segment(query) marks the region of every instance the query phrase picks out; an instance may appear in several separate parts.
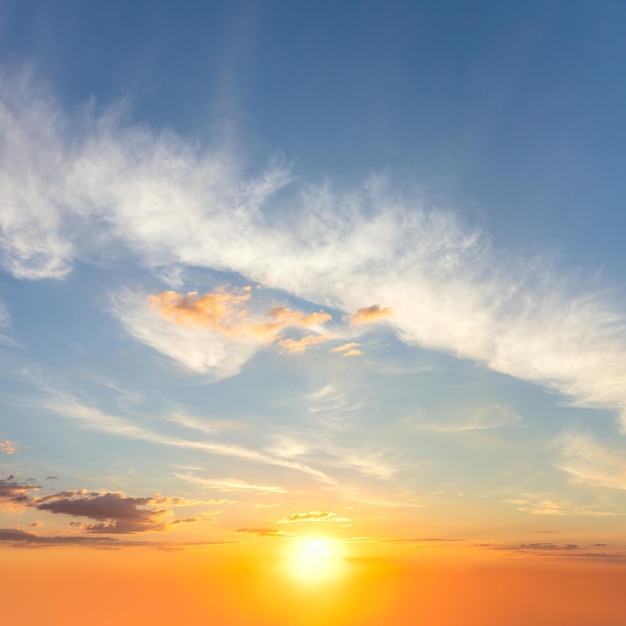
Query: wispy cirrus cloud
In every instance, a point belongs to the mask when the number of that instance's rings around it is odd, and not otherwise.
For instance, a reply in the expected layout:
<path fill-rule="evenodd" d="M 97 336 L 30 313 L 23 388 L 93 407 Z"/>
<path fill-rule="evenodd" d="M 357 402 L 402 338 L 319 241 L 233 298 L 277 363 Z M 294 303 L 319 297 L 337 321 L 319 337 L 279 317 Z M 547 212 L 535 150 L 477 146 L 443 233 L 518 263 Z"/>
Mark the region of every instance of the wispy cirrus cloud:
<path fill-rule="evenodd" d="M 236 478 L 204 478 L 193 474 L 185 473 L 187 474 L 176 473 L 175 476 L 177 477 L 212 490 L 224 492 L 255 492 L 280 494 L 287 493 L 287 490 L 279 486 L 254 483 L 247 482 Z"/>
<path fill-rule="evenodd" d="M 244 363 L 262 346 L 277 342 L 280 347 L 290 352 L 303 352 L 311 346 L 331 339 L 332 335 L 323 330 L 323 325 L 331 319 L 331 315 L 323 310 L 307 313 L 276 304 L 263 312 L 259 303 L 254 302 L 252 287 L 236 288 L 223 285 L 210 292 L 200 294 L 196 292 L 182 293 L 168 291 L 146 296 L 126 290 L 113 297 L 113 311 L 132 335 L 186 368 L 198 373 L 208 373 L 217 379 L 234 375 L 239 372 Z M 315 331 L 299 339 L 282 336 L 287 329 L 311 329 Z"/>
<path fill-rule="evenodd" d="M 425 208 L 418 195 L 394 192 L 382 178 L 372 177 L 359 186 L 340 191 L 331 184 L 295 184 L 286 168 L 271 162 L 262 172 L 246 170 L 237 156 L 220 151 L 199 150 L 171 133 L 155 133 L 144 127 L 124 125 L 119 111 L 109 110 L 97 118 L 89 112 L 80 120 L 69 119 L 28 73 L 3 73 L 0 82 L 0 185 L 5 199 L 0 220 L 0 264 L 18 279 L 61 278 L 69 273 L 76 258 L 87 261 L 113 246 L 126 248 L 141 264 L 161 275 L 169 267 L 193 266 L 231 272 L 345 313 L 368 310 L 368 303 L 377 302 L 394 311 L 384 321 L 406 343 L 476 361 L 493 370 L 542 385 L 567 396 L 580 406 L 613 409 L 626 415 L 626 322 L 620 302 L 624 297 L 595 283 L 553 268 L 543 259 L 512 258 L 509 253 L 497 249 L 478 228 L 469 227 L 450 212 Z M 213 371 L 221 376 L 236 374 L 255 349 L 253 345 L 232 346 L 215 340 L 197 341 L 197 333 L 163 318 L 160 326 L 147 308 L 125 310 L 124 324 L 132 336 L 199 372 Z M 274 203 L 278 191 L 292 194 L 290 212 L 284 212 Z"/>
<path fill-rule="evenodd" d="M 304 522 L 335 522 L 348 523 L 352 521 L 350 518 L 342 517 L 338 517 L 334 512 L 309 511 L 311 512 L 295 513 L 290 515 L 282 519 L 278 520 L 278 524 L 284 524 Z"/>
<path fill-rule="evenodd" d="M 567 433 L 562 436 L 558 455 L 558 459 L 555 463 L 556 467 L 566 472 L 572 481 L 576 483 L 585 483 L 601 487 L 605 487 L 622 490 L 626 489 L 626 456 L 624 450 L 612 450 L 597 443 L 590 435 L 581 433 Z"/>
<path fill-rule="evenodd" d="M 478 411 L 464 419 L 459 420 L 422 422 L 417 423 L 415 427 L 419 430 L 446 433 L 459 433 L 473 431 L 489 430 L 498 428 L 519 426 L 522 421 L 521 417 L 506 407 L 499 405 L 494 405 Z"/>
<path fill-rule="evenodd" d="M 329 475 L 307 464 L 280 458 L 249 448 L 237 445 L 210 441 L 200 441 L 169 436 L 143 428 L 120 416 L 103 412 L 97 407 L 85 405 L 71 395 L 41 384 L 39 385 L 45 392 L 45 396 L 37 399 L 31 398 L 27 404 L 53 413 L 67 419 L 72 419 L 84 427 L 115 435 L 170 447 L 203 451 L 217 455 L 230 456 L 251 462 L 288 468 L 308 475 L 323 483 L 334 484 L 335 482 Z"/>
<path fill-rule="evenodd" d="M 239 528 L 233 532 L 258 536 L 285 537 L 292 536 L 291 534 L 279 529 L 275 528 Z"/>
<path fill-rule="evenodd" d="M 533 515 L 565 516 L 578 515 L 588 517 L 607 517 L 618 516 L 626 514 L 624 508 L 617 503 L 602 501 L 592 504 L 583 505 L 571 499 L 567 499 L 547 493 L 522 493 L 513 497 L 502 500 L 504 503 L 515 506 L 519 511 Z"/>
<path fill-rule="evenodd" d="M 572 512 L 572 502 L 555 499 L 541 494 L 522 494 L 516 497 L 503 500 L 504 503 L 512 505 L 522 512 L 534 515 L 552 515 L 559 516 L 566 515 Z"/>
<path fill-rule="evenodd" d="M 360 344 L 357 342 L 349 342 L 331 349 L 331 351 L 340 353 L 344 357 L 349 357 L 362 355 L 363 353 L 360 349 Z"/>

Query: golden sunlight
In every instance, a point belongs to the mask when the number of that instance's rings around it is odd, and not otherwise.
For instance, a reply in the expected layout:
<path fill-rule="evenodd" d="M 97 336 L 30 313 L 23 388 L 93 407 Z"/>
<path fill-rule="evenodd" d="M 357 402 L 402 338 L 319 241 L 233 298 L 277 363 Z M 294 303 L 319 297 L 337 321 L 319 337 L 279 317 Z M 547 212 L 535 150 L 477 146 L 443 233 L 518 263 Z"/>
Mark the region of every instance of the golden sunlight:
<path fill-rule="evenodd" d="M 345 567 L 344 548 L 340 541 L 326 538 L 304 538 L 294 543 L 289 554 L 289 570 L 291 575 L 300 581 L 306 583 L 312 583 L 335 580 L 341 576 Z"/>

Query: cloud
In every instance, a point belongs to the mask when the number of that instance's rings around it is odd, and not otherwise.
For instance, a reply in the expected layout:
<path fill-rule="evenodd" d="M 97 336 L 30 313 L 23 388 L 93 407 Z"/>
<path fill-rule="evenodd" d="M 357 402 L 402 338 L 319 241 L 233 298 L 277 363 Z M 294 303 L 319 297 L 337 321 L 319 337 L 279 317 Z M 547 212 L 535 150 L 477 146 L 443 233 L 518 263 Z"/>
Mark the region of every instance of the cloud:
<path fill-rule="evenodd" d="M 504 503 L 513 505 L 522 512 L 534 515 L 555 515 L 557 516 L 566 515 L 572 512 L 571 503 L 552 499 L 548 497 L 537 496 L 530 494 L 525 494 L 516 498 L 510 498 L 503 500 Z"/>
<path fill-rule="evenodd" d="M 238 289 L 223 285 L 213 291 L 203 294 L 192 292 L 185 294 L 169 291 L 158 294 L 150 295 L 148 299 L 151 307 L 176 324 L 190 327 L 207 326 L 224 334 L 235 340 L 239 339 L 256 338 L 268 341 L 274 340 L 284 329 L 296 327 L 306 328 L 323 325 L 331 319 L 331 315 L 323 311 L 314 312 L 309 314 L 283 306 L 275 305 L 264 315 L 265 319 L 260 319 L 261 315 L 252 313 L 245 305 L 251 300 L 252 290 L 250 286 Z"/>
<path fill-rule="evenodd" d="M 279 524 L 306 522 L 341 522 L 345 523 L 353 521 L 351 519 L 342 517 L 337 517 L 335 513 L 330 512 L 310 511 L 312 512 L 300 513 L 294 513 L 278 521 Z"/>
<path fill-rule="evenodd" d="M 571 501 L 554 498 L 548 494 L 542 494 L 524 493 L 516 497 L 502 500 L 505 503 L 515 506 L 519 511 L 533 515 L 549 515 L 553 516 L 574 515 L 605 517 L 623 515 L 625 511 L 617 505 L 604 502 L 589 506 L 582 506 Z"/>
<path fill-rule="evenodd" d="M 229 542 L 220 541 L 172 542 L 135 541 L 119 539 L 114 537 L 87 535 L 39 535 L 19 529 L 0 529 L 0 543 L 5 543 L 13 547 L 35 548 L 48 546 L 63 545 L 109 548 L 127 548 L 131 547 L 150 548 L 161 550 L 170 550 L 183 549 L 187 547 L 197 547 L 215 545 L 222 545 Z"/>
<path fill-rule="evenodd" d="M 468 539 L 456 538 L 450 538 L 428 537 L 425 538 L 410 538 L 390 539 L 380 540 L 389 543 L 436 543 L 459 542 L 464 542 Z"/>
<path fill-rule="evenodd" d="M 243 459 L 250 462 L 278 466 L 304 473 L 325 484 L 334 484 L 334 480 L 323 472 L 306 464 L 279 458 L 248 448 L 236 445 L 190 439 L 177 438 L 144 429 L 119 416 L 105 413 L 96 407 L 85 405 L 69 394 L 55 390 L 40 383 L 39 385 L 46 393 L 46 397 L 38 399 L 30 399 L 28 405 L 52 412 L 67 419 L 74 419 L 83 426 L 115 435 L 171 447 L 204 451 L 209 453 Z"/>
<path fill-rule="evenodd" d="M 349 317 L 350 323 L 353 325 L 358 325 L 372 323 L 385 318 L 390 317 L 393 313 L 393 309 L 390 307 L 381 307 L 377 303 L 368 307 L 358 309 L 358 312 Z"/>
<path fill-rule="evenodd" d="M 65 491 L 37 498 L 30 505 L 41 511 L 78 517 L 85 517 L 96 521 L 96 524 L 79 524 L 80 528 L 90 533 L 105 534 L 126 534 L 167 530 L 174 523 L 166 519 L 172 515 L 170 508 L 154 508 L 165 505 L 174 506 L 186 503 L 186 501 L 158 496 L 143 498 L 130 497 L 118 492 L 92 493 L 81 491 Z M 197 517 L 190 520 L 179 520 L 175 523 L 183 521 L 197 521 Z"/>
<path fill-rule="evenodd" d="M 429 422 L 424 422 L 416 424 L 416 429 L 426 431 L 446 433 L 451 433 L 481 430 L 489 430 L 497 428 L 518 426 L 523 421 L 521 417 L 507 408 L 499 405 L 495 405 L 484 409 L 468 417 L 465 421 L 453 422 L 441 422 L 437 421 Z"/>
<path fill-rule="evenodd" d="M 278 536 L 280 537 L 291 536 L 291 534 L 276 528 L 240 528 L 233 531 L 239 533 L 248 534 L 260 536 Z"/>
<path fill-rule="evenodd" d="M 596 486 L 622 490 L 626 489 L 626 459 L 623 451 L 615 451 L 602 446 L 594 441 L 591 436 L 579 433 L 566 433 L 561 439 L 559 458 L 555 465 L 568 474 L 572 482 L 591 484 Z"/>
<path fill-rule="evenodd" d="M 332 339 L 332 336 L 316 335 L 311 334 L 298 339 L 287 338 L 279 341 L 280 347 L 289 352 L 294 353 L 301 353 L 303 352 L 312 346 Z"/>
<path fill-rule="evenodd" d="M 0 441 L 0 451 L 10 455 L 14 454 L 17 451 L 18 447 L 17 443 L 7 440 L 3 440 L 5 441 Z"/>
<path fill-rule="evenodd" d="M 106 537 L 87 537 L 78 535 L 68 536 L 42 536 L 19 529 L 0 529 L 0 543 L 7 543 L 13 545 L 99 545 L 118 545 L 114 539 Z"/>
<path fill-rule="evenodd" d="M 608 552 L 590 551 L 583 548 L 577 544 L 567 543 L 563 544 L 547 543 L 531 543 L 529 544 L 507 545 L 493 545 L 489 544 L 478 546 L 487 549 L 508 552 L 520 556 L 554 558 L 575 559 L 597 561 L 626 561 L 626 553 L 620 551 Z"/>
<path fill-rule="evenodd" d="M 91 533 L 103 534 L 123 534 L 167 530 L 171 525 L 175 524 L 212 519 L 213 512 L 204 512 L 188 518 L 172 520 L 172 507 L 206 504 L 206 502 L 156 494 L 150 497 L 131 497 L 119 492 L 90 492 L 86 490 L 67 490 L 41 495 L 36 494 L 42 487 L 33 484 L 15 482 L 13 475 L 6 479 L 0 480 L 0 506 L 15 511 L 23 510 L 27 507 L 56 514 L 87 518 L 98 522 L 94 524 L 87 524 L 72 522 L 71 525 Z"/>
<path fill-rule="evenodd" d="M 176 324 L 184 326 L 209 326 L 226 334 L 238 334 L 244 325 L 241 320 L 241 315 L 248 313 L 241 305 L 249 300 L 251 288 L 249 286 L 242 289 L 228 291 L 226 287 L 221 287 L 210 293 L 200 294 L 193 292 L 185 294 L 169 291 L 148 296 L 148 299 L 151 307 Z"/>
<path fill-rule="evenodd" d="M 188 474 L 174 474 L 177 477 L 213 490 L 226 492 L 249 491 L 256 491 L 264 493 L 286 493 L 285 489 L 281 487 L 269 485 L 249 483 L 241 480 L 232 478 L 228 479 L 208 479 Z"/>
<path fill-rule="evenodd" d="M 113 297 L 113 311 L 131 335 L 190 370 L 202 374 L 207 373 L 218 379 L 237 374 L 248 359 L 262 346 L 277 341 L 283 349 L 300 353 L 312 345 L 330 339 L 330 335 L 312 334 L 300 340 L 282 339 L 282 332 L 290 328 L 319 328 L 332 318 L 324 311 L 306 313 L 276 304 L 263 314 L 259 304 L 251 300 L 253 293 L 250 286 L 239 289 L 224 284 L 213 291 L 202 294 L 195 292 L 181 293 L 170 291 L 150 295 L 146 298 L 143 294 L 124 291 Z"/>
<path fill-rule="evenodd" d="M 349 357 L 362 355 L 363 353 L 359 348 L 360 344 L 356 342 L 349 342 L 331 349 L 332 352 L 339 352 L 344 357 Z"/>
<path fill-rule="evenodd" d="M 244 423 L 228 419 L 218 420 L 220 419 L 202 418 L 187 414 L 183 410 L 178 410 L 170 415 L 166 416 L 167 420 L 189 429 L 196 430 L 211 435 L 216 435 L 221 432 L 227 430 L 238 430 L 244 427 Z"/>
<path fill-rule="evenodd" d="M 543 543 L 532 543 L 530 544 L 522 544 L 511 547 L 503 547 L 498 549 L 505 549 L 510 550 L 538 552 L 543 551 L 566 551 L 579 550 L 580 546 L 576 544 L 565 544 Z"/>
<path fill-rule="evenodd" d="M 186 369 L 199 374 L 210 374 L 215 380 L 236 375 L 256 351 L 261 343 L 257 338 L 249 337 L 234 341 L 226 334 L 209 326 L 199 327 L 178 324 L 156 311 L 143 294 L 126 290 L 119 293 L 112 299 L 113 311 L 130 335 L 181 365 Z"/>
<path fill-rule="evenodd" d="M 626 325 L 620 295 L 576 274 L 557 271 L 542 258 L 513 258 L 509 252 L 497 248 L 479 229 L 465 224 L 450 212 L 425 208 L 419 194 L 398 191 L 381 177 L 371 177 L 352 189 L 339 190 L 331 184 L 297 184 L 285 167 L 271 162 L 262 171 L 244 167 L 245 159 L 223 150 L 202 150 L 167 132 L 155 133 L 145 127 L 124 125 L 120 108 L 69 118 L 27 71 L 0 76 L 0 186 L 4 198 L 0 219 L 0 265 L 19 279 L 63 278 L 77 259 L 88 263 L 111 252 L 126 254 L 159 276 L 185 266 L 238 273 L 246 279 L 343 312 L 358 311 L 364 302 L 381 302 L 394 313 L 385 321 L 405 343 L 470 359 L 496 371 L 558 391 L 580 406 L 617 410 L 626 422 Z M 139 305 L 118 311 L 131 335 L 194 371 L 235 375 L 256 350 L 255 344 L 237 344 L 198 334 L 195 328 L 179 326 Z"/>
<path fill-rule="evenodd" d="M 0 507 L 14 511 L 18 511 L 23 509 L 29 505 L 31 493 L 38 490 L 40 487 L 30 483 L 24 483 L 14 482 L 12 474 L 8 479 L 0 479 Z"/>

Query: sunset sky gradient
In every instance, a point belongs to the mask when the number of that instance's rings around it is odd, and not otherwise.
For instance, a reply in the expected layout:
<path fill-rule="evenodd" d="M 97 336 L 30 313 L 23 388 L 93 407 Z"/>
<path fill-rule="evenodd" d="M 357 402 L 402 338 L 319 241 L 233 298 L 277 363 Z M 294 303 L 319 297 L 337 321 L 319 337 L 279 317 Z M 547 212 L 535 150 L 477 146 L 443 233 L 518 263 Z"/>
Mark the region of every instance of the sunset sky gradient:
<path fill-rule="evenodd" d="M 433 626 L 623 626 L 626 573 L 626 228 L 624 158 L 626 139 L 626 5 L 619 2 L 424 2 L 239 0 L 224 2 L 0 0 L 0 585 L 7 597 L 2 618 L 15 625 L 155 624 L 280 626 L 418 624 Z"/>

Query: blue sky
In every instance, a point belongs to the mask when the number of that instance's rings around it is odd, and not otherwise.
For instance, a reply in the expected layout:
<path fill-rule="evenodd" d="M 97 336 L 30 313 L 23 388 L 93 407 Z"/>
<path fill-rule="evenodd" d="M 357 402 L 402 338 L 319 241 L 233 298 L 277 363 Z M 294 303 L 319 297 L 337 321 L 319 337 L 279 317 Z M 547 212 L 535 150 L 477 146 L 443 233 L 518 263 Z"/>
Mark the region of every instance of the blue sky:
<path fill-rule="evenodd" d="M 1 320 L 0 441 L 2 528 L 74 537 L 144 533 L 150 541 L 229 536 L 243 528 L 287 533 L 301 519 L 329 522 L 343 536 L 401 537 L 410 532 L 511 541 L 554 526 L 564 540 L 605 537 L 617 551 L 625 507 L 626 341 L 624 325 L 623 181 L 625 9 L 621 3 L 559 2 L 408 3 L 164 2 L 2 2 L 0 25 L 0 174 Z"/>

